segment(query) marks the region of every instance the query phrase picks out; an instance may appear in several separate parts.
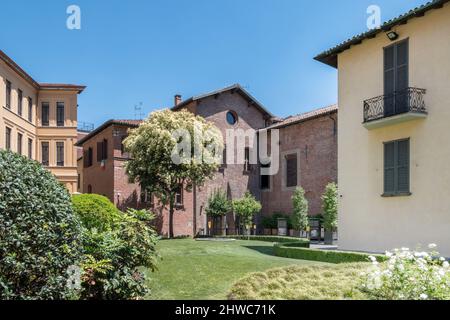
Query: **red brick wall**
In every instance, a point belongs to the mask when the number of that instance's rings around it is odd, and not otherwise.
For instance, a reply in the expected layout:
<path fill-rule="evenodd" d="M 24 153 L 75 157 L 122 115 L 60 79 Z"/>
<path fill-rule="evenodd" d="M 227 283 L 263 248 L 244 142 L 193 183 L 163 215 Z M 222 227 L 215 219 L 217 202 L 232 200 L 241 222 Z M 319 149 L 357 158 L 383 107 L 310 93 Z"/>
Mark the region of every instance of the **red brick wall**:
<path fill-rule="evenodd" d="M 215 189 L 221 189 L 227 193 L 230 199 L 241 198 L 248 189 L 254 196 L 262 202 L 263 207 L 262 214 L 269 215 L 278 212 L 290 213 L 292 209 L 292 191 L 286 190 L 282 187 L 282 173 L 283 167 L 280 160 L 280 172 L 271 179 L 271 190 L 261 192 L 259 169 L 254 165 L 251 172 L 244 172 L 244 164 L 228 165 L 202 186 L 194 188 L 193 192 L 184 192 L 184 206 L 176 210 L 174 217 L 174 232 L 176 236 L 200 234 L 201 230 L 207 233 L 207 219 L 205 212 L 208 197 Z M 337 180 L 337 144 L 334 123 L 329 115 L 280 129 L 280 154 L 289 150 L 297 150 L 300 157 L 300 184 L 305 190 L 310 206 L 310 214 L 314 215 L 320 213 L 322 204 L 320 198 L 327 183 Z M 94 150 L 94 165 L 90 168 L 83 168 L 84 179 L 83 192 L 87 192 L 87 185 L 92 185 L 94 193 L 105 195 L 120 208 L 150 206 L 140 202 L 140 188 L 135 184 L 130 184 L 124 168 L 125 158 L 121 151 L 122 136 L 126 136 L 129 127 L 115 125 L 107 128 L 85 143 L 83 148 L 87 149 L 90 145 Z M 225 138 L 225 129 L 259 129 L 264 127 L 265 121 L 263 113 L 255 107 L 250 105 L 240 94 L 228 92 L 215 97 L 209 97 L 187 106 L 188 110 L 201 116 L 214 123 L 221 131 Z M 167 235 L 169 230 L 169 217 L 167 209 L 155 198 L 154 203 L 154 211 L 158 215 L 156 224 L 161 235 Z M 108 139 L 108 159 L 103 169 L 96 160 L 97 142 Z M 226 122 L 226 113 L 231 110 L 237 113 L 239 120 L 233 127 Z M 235 232 L 235 217 L 231 213 L 226 218 L 230 234 Z M 332 117 L 337 118 L 336 112 Z"/>
<path fill-rule="evenodd" d="M 238 93 L 225 92 L 217 97 L 210 97 L 203 100 L 194 108 L 190 108 L 208 121 L 213 122 L 221 131 L 224 137 L 227 129 L 241 129 L 245 130 L 252 129 L 256 130 L 264 127 L 265 123 L 264 114 L 254 106 L 250 106 L 246 100 Z M 212 180 L 206 182 L 204 186 L 197 189 L 196 199 L 197 233 L 202 229 L 207 232 L 207 218 L 205 214 L 205 209 L 208 197 L 217 189 L 221 189 L 227 193 L 229 199 L 233 200 L 241 198 L 248 189 L 256 198 L 260 199 L 258 170 L 255 166 L 251 172 L 244 172 L 244 164 L 228 164 L 223 171 L 218 172 Z M 236 230 L 235 219 L 234 214 L 229 214 L 226 219 L 228 226 L 228 233 L 234 234 Z M 238 116 L 238 122 L 233 126 L 227 123 L 226 118 L 227 111 L 234 111 Z M 228 155 L 231 151 L 227 150 Z M 236 155 L 236 146 L 234 152 Z"/>
<path fill-rule="evenodd" d="M 280 129 L 280 155 L 287 151 L 298 150 L 300 155 L 300 181 L 297 183 L 305 189 L 306 196 L 309 202 L 309 211 L 310 215 L 316 215 L 322 213 L 322 206 L 321 195 L 323 194 L 325 187 L 328 183 L 337 181 L 337 135 L 334 122 L 329 115 L 321 117 Z M 280 156 L 280 170 L 278 174 L 271 178 L 271 191 L 262 191 L 263 215 L 271 215 L 276 212 L 288 214 L 292 213 L 292 201 L 291 199 L 293 192 L 283 187 L 283 167 L 282 160 Z M 332 118 L 337 120 L 337 113 L 333 113 Z"/>

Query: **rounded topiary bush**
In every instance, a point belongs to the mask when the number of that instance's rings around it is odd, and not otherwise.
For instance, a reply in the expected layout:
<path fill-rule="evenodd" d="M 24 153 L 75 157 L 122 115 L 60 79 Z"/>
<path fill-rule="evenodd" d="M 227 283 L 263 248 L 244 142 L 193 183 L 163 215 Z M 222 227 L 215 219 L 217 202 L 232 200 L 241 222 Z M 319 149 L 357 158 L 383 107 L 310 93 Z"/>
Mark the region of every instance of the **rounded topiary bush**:
<path fill-rule="evenodd" d="M 99 232 L 110 231 L 115 228 L 115 227 L 121 218 L 121 213 L 108 198 L 100 195 L 91 194 L 72 195 L 72 201 L 74 210 L 81 220 L 85 228 L 90 229 L 95 229 Z"/>
<path fill-rule="evenodd" d="M 45 170 L 40 164 L 8 151 L 0 151 L 0 299 L 66 299 L 73 292 L 67 281 L 72 278 L 68 271 L 79 263 L 81 253 L 80 234 L 81 226 L 79 220 L 73 212 L 68 192 L 49 171 Z"/>

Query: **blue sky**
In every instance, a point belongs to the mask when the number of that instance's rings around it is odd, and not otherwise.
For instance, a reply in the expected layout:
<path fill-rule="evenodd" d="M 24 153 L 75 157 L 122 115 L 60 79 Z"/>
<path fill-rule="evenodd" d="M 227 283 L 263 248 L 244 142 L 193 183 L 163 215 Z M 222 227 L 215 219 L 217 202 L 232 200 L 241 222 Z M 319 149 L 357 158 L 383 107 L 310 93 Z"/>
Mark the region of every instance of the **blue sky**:
<path fill-rule="evenodd" d="M 276 115 L 288 116 L 337 102 L 337 70 L 312 60 L 315 55 L 356 34 L 366 31 L 367 7 L 372 4 L 380 5 L 383 22 L 427 1 L 423 0 L 182 0 L 35 0 L 2 1 L 0 16 L 0 47 L 39 82 L 64 82 L 88 85 L 87 89 L 79 98 L 79 120 L 99 124 L 111 118 L 135 118 L 134 106 L 142 102 L 144 113 L 172 105 L 174 94 L 180 93 L 186 98 L 238 82 Z M 67 30 L 66 25 L 66 8 L 73 3 L 81 7 L 82 30 Z"/>

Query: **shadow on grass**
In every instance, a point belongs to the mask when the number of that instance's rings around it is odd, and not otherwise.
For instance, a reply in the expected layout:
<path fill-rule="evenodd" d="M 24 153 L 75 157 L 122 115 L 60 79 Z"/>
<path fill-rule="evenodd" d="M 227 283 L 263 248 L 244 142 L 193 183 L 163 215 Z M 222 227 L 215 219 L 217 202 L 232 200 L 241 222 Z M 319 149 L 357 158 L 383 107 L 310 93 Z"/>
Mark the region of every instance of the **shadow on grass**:
<path fill-rule="evenodd" d="M 273 246 L 242 246 L 244 247 L 258 252 L 262 254 L 273 256 L 275 256 L 274 252 L 273 251 Z"/>

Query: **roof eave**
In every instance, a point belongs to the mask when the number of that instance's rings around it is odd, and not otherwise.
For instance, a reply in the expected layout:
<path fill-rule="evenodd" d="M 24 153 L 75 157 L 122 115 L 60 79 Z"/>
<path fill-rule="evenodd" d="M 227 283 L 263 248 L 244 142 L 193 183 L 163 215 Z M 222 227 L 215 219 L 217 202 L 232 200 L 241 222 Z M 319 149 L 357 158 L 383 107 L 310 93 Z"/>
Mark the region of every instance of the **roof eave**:
<path fill-rule="evenodd" d="M 86 86 L 80 85 L 67 85 L 55 86 L 51 86 L 43 84 L 40 84 L 39 89 L 45 91 L 75 91 L 79 94 L 81 94 L 86 88 Z"/>
<path fill-rule="evenodd" d="M 218 95 L 225 92 L 229 91 L 234 90 L 238 91 L 249 100 L 255 104 L 260 110 L 271 118 L 275 118 L 275 116 L 271 113 L 256 99 L 239 84 L 234 84 L 234 85 L 221 89 L 201 95 L 195 96 L 188 99 L 171 108 L 172 111 L 176 111 L 181 109 L 185 107 L 191 103 L 211 96 Z"/>
<path fill-rule="evenodd" d="M 100 133 L 107 128 L 112 125 L 117 125 L 126 126 L 132 128 L 136 128 L 139 126 L 134 124 L 128 123 L 124 123 L 113 119 L 107 121 L 97 128 L 81 139 L 75 143 L 76 148 L 77 147 L 82 147 L 83 144 L 91 139 Z"/>
<path fill-rule="evenodd" d="M 316 56 L 314 59 L 318 61 L 333 67 L 338 68 L 338 55 L 344 51 L 350 49 L 351 46 L 361 44 L 365 40 L 375 38 L 379 33 L 386 32 L 399 25 L 406 24 L 411 19 L 424 16 L 429 10 L 442 8 L 449 0 L 435 0 L 427 3 L 408 12 L 386 22 L 379 28 L 358 35 Z"/>

